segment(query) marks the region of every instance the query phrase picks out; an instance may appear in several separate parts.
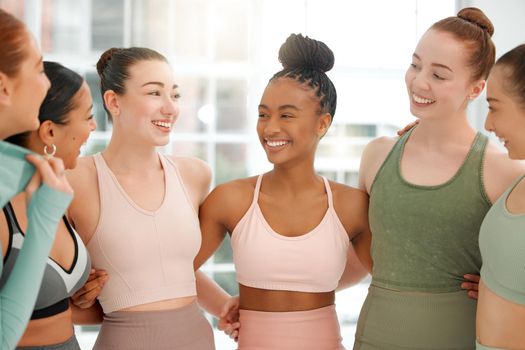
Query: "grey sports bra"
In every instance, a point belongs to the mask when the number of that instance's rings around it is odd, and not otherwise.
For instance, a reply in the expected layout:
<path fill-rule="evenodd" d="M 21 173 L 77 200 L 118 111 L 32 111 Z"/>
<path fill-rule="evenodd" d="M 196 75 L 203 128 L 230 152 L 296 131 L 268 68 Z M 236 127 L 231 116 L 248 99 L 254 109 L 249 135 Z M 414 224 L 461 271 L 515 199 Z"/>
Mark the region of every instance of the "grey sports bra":
<path fill-rule="evenodd" d="M 49 317 L 65 311 L 69 308 L 69 298 L 84 285 L 89 275 L 91 268 L 91 262 L 87 251 L 80 238 L 64 216 L 63 219 L 67 229 L 73 239 L 75 248 L 75 254 L 73 262 L 70 269 L 66 270 L 51 258 L 48 259 L 40 289 L 31 319 L 36 319 Z M 7 250 L 4 260 L 4 267 L 0 280 L 0 288 L 5 284 L 14 266 L 25 237 L 17 221 L 16 216 L 10 203 L 8 203 L 3 209 L 9 228 L 9 241 Z"/>

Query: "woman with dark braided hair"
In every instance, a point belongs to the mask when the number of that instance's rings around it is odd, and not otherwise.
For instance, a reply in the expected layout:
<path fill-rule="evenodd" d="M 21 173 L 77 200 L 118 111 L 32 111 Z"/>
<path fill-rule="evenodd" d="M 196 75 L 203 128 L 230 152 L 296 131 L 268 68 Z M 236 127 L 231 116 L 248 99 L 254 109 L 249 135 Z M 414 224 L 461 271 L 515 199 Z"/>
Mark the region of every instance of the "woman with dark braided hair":
<path fill-rule="evenodd" d="M 366 273 L 357 256 L 369 267 L 368 197 L 364 192 L 326 179 L 315 172 L 314 165 L 315 153 L 319 142 L 330 126 L 335 113 L 337 97 L 335 87 L 325 72 L 331 69 L 334 63 L 333 53 L 324 43 L 299 35 L 292 34 L 281 47 L 278 57 L 284 68 L 271 78 L 260 101 L 257 133 L 268 158 L 274 169 L 262 175 L 233 181 L 219 186 L 207 197 L 200 210 L 202 245 L 195 261 L 196 269 L 216 250 L 228 231 L 231 238 L 237 280 L 240 286 L 239 304 L 241 329 L 239 335 L 239 349 L 343 349 L 334 302 L 336 288 L 361 279 Z"/>

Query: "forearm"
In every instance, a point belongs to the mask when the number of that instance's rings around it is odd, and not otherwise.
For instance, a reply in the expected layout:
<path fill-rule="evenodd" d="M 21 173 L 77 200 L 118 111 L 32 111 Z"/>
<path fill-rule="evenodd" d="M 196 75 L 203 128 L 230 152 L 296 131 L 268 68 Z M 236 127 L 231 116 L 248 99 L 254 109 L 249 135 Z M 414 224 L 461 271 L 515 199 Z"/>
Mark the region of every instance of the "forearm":
<path fill-rule="evenodd" d="M 80 308 L 75 305 L 71 302 L 70 304 L 72 312 L 73 323 L 80 325 L 94 325 L 102 323 L 103 319 L 103 312 L 102 308 L 97 301 L 94 305 L 86 309 Z"/>
<path fill-rule="evenodd" d="M 39 290 L 46 263 L 56 232 L 58 223 L 71 199 L 71 195 L 67 195 L 53 190 L 44 184 L 34 195 L 28 209 L 28 226 L 24 243 L 9 278 L 0 292 L 0 310 L 1 349 L 14 348 L 22 335 L 32 312 Z"/>
<path fill-rule="evenodd" d="M 220 315 L 222 308 L 229 299 L 230 295 L 223 289 L 213 280 L 205 274 L 199 270 L 195 272 L 197 289 L 198 299 L 199 304 L 208 312 L 214 316 L 218 318 Z"/>

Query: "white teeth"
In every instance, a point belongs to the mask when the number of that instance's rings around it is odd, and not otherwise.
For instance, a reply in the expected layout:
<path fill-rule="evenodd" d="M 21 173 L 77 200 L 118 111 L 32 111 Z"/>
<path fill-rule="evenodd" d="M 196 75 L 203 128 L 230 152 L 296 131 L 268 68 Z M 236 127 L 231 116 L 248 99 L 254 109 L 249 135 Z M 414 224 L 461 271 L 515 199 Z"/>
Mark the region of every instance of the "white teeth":
<path fill-rule="evenodd" d="M 412 96 L 414 100 L 418 103 L 423 104 L 430 104 L 435 102 L 435 100 L 433 100 L 421 97 L 414 94 Z"/>
<path fill-rule="evenodd" d="M 157 121 L 152 121 L 152 122 L 154 125 L 163 127 L 169 129 L 171 129 L 171 123 L 167 122 Z"/>
<path fill-rule="evenodd" d="M 288 143 L 288 141 L 272 141 L 266 140 L 267 145 L 271 147 L 277 147 L 282 146 Z"/>

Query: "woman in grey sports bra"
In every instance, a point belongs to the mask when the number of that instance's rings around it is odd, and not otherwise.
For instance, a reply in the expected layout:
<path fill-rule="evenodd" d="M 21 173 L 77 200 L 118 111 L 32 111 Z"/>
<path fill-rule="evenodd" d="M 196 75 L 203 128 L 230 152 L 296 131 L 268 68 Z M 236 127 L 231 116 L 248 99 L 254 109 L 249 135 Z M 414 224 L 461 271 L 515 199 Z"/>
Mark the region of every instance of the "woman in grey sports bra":
<path fill-rule="evenodd" d="M 520 175 L 492 207 L 487 214 L 481 227 L 479 242 L 482 258 L 481 278 L 477 311 L 477 349 L 525 349 L 525 335 L 522 328 L 525 323 L 525 229 L 525 186 L 524 175 Z M 487 85 L 487 98 L 489 109 L 485 125 L 487 130 L 495 133 L 507 149 L 510 158 L 525 160 L 525 96 L 525 43 L 502 56 L 491 71 Z"/>
<path fill-rule="evenodd" d="M 91 270 L 91 263 L 87 251 L 80 238 L 64 216 L 58 227 L 55 240 L 51 249 L 33 314 L 24 334 L 18 344 L 18 348 L 27 348 L 80 349 L 74 336 L 72 307 L 70 309 L 69 298 L 82 287 L 87 280 Z M 55 155 L 63 160 L 66 169 L 74 167 L 82 144 L 86 141 L 91 131 L 97 127 L 91 113 L 92 101 L 89 88 L 80 75 L 56 63 L 44 62 L 45 72 L 52 84 L 39 111 L 40 126 L 38 130 L 12 136 L 5 140 L 44 155 Z M 13 197 L 3 210 L 4 215 L 0 215 L 0 232 L 3 249 L 4 268 L 0 278 L 0 286 L 5 283 L 12 271 L 25 238 L 24 232 L 27 228 L 27 220 L 26 201 L 23 193 Z"/>

